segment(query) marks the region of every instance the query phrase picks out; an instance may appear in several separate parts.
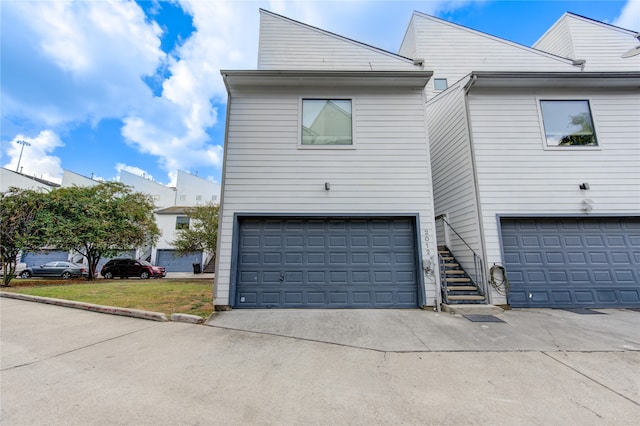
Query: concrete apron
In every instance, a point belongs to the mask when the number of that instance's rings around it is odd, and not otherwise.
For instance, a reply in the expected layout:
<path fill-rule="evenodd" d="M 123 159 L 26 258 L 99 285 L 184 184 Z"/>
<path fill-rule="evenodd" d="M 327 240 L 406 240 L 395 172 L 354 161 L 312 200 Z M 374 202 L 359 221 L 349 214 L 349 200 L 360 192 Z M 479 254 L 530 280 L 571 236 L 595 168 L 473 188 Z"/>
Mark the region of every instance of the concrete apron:
<path fill-rule="evenodd" d="M 286 337 L 380 351 L 404 352 L 443 351 L 480 352 L 530 351 L 640 351 L 640 313 L 624 309 L 604 309 L 592 310 L 601 314 L 586 315 L 560 309 L 528 309 L 512 310 L 493 316 L 505 322 L 472 322 L 464 316 L 417 310 L 311 310 L 304 309 L 254 310 L 242 309 L 217 313 L 204 323 L 213 327 Z"/>

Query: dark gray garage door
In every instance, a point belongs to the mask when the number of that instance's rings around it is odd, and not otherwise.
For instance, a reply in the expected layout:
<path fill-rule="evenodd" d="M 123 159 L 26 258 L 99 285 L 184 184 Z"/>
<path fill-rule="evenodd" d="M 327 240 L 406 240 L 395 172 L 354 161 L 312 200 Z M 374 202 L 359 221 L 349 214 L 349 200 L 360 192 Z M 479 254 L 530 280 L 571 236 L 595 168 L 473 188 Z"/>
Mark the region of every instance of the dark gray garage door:
<path fill-rule="evenodd" d="M 563 218 L 507 219 L 501 220 L 505 266 L 511 285 L 509 301 L 512 307 L 640 307 L 640 218 Z"/>
<path fill-rule="evenodd" d="M 167 272 L 193 272 L 193 264 L 195 263 L 202 264 L 202 252 L 192 252 L 186 255 L 178 255 L 176 250 L 164 249 L 160 249 L 157 253 L 157 260 L 156 265 L 165 267 Z"/>
<path fill-rule="evenodd" d="M 242 218 L 239 223 L 239 245 L 235 307 L 242 308 L 415 308 L 418 302 L 414 219 L 406 218 Z"/>
<path fill-rule="evenodd" d="M 25 253 L 22 258 L 22 262 L 26 263 L 29 267 L 42 265 L 43 264 L 54 261 L 67 261 L 69 257 L 69 252 L 65 251 L 51 250 L 44 250 L 42 251 Z"/>

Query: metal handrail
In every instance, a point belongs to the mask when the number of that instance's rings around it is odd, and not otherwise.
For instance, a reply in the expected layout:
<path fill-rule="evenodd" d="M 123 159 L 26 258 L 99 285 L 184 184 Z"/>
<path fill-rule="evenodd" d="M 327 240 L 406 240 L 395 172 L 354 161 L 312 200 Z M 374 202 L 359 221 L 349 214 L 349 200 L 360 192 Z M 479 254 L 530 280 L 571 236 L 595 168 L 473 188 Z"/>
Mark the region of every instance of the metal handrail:
<path fill-rule="evenodd" d="M 440 219 L 444 222 L 467 247 L 473 255 L 474 273 L 472 279 L 477 286 L 482 295 L 486 295 L 486 290 L 484 268 L 484 264 L 481 257 L 478 255 L 464 239 L 453 227 L 446 219 L 444 214 L 435 217 L 436 221 Z M 442 282 L 445 289 L 444 293 L 446 294 L 446 274 L 443 267 L 441 267 L 443 278 Z M 444 263 L 441 256 L 439 256 L 442 263 Z"/>

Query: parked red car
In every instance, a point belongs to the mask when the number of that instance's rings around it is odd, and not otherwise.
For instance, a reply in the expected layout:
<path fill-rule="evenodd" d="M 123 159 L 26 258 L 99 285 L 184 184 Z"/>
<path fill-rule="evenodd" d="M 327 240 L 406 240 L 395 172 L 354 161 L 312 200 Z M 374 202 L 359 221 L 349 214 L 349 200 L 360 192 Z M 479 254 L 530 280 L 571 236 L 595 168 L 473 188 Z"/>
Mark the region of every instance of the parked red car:
<path fill-rule="evenodd" d="M 159 266 L 155 266 L 148 262 L 143 260 L 138 260 L 126 258 L 116 258 L 108 261 L 102 268 L 100 274 L 106 279 L 111 279 L 115 277 L 125 278 L 128 277 L 139 277 L 142 279 L 147 279 L 151 277 L 156 278 L 164 278 L 166 275 L 166 268 Z"/>

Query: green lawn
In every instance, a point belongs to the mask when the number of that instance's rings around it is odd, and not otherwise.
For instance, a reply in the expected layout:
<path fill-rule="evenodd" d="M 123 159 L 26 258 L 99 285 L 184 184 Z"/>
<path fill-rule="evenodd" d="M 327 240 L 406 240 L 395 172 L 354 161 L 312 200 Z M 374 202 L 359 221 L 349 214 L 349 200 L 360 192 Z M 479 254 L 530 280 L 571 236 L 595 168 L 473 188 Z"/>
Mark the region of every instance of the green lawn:
<path fill-rule="evenodd" d="M 101 280 L 90 282 L 78 280 L 61 284 L 34 280 L 29 286 L 3 287 L 1 290 L 30 295 L 85 302 L 94 304 L 137 309 L 164 313 L 168 316 L 174 313 L 182 313 L 200 316 L 206 318 L 213 312 L 212 295 L 213 287 L 211 281 L 206 280 L 182 281 L 164 280 L 129 280 L 125 282 Z"/>

